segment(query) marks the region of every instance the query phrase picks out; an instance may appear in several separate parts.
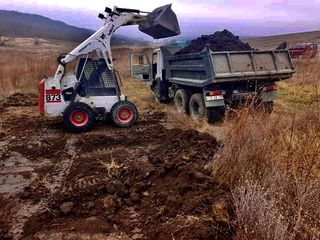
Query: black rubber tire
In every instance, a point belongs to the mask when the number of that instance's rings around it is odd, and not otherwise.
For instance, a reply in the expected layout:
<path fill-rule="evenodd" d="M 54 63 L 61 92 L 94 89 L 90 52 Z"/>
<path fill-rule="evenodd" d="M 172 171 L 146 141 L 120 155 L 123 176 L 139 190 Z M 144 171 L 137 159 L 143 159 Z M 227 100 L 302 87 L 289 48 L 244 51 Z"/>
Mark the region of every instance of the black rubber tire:
<path fill-rule="evenodd" d="M 177 111 L 181 113 L 188 114 L 189 114 L 189 103 L 191 96 L 191 92 L 185 89 L 180 89 L 176 91 L 174 99 L 174 104 Z"/>
<path fill-rule="evenodd" d="M 207 115 L 207 111 L 205 105 L 203 97 L 203 94 L 199 93 L 196 93 L 191 96 L 189 103 L 189 111 L 191 118 L 198 120 L 205 120 Z"/>
<path fill-rule="evenodd" d="M 223 108 L 219 107 L 215 107 L 207 109 L 207 121 L 208 123 L 212 123 L 220 121 L 223 119 Z"/>
<path fill-rule="evenodd" d="M 85 132 L 91 130 L 95 122 L 95 113 L 93 109 L 91 107 L 84 103 L 78 102 L 77 102 L 70 104 L 65 110 L 63 116 L 64 123 L 67 128 L 72 132 L 78 133 Z M 87 117 L 86 118 L 83 123 L 78 122 L 78 126 L 76 123 L 77 119 L 75 120 L 71 120 L 77 118 L 75 117 L 77 112 L 84 114 L 82 115 Z"/>
<path fill-rule="evenodd" d="M 136 106 L 132 103 L 128 101 L 119 101 L 112 107 L 111 112 L 111 118 L 115 125 L 121 128 L 125 128 L 130 127 L 137 121 L 138 117 L 138 112 Z M 125 111 L 125 114 L 129 114 L 128 118 L 126 115 L 122 120 L 121 117 L 121 111 Z"/>
<path fill-rule="evenodd" d="M 156 83 L 153 88 L 153 90 L 156 102 L 161 103 L 160 96 L 160 87 L 158 83 Z"/>

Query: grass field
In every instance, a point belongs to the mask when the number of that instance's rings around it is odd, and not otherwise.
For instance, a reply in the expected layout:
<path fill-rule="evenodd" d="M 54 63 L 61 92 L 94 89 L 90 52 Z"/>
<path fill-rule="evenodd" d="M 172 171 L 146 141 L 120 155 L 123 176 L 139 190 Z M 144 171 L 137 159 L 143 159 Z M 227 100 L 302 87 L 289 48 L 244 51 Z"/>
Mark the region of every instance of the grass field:
<path fill-rule="evenodd" d="M 302 42 L 315 42 L 319 44 L 320 42 L 320 31 L 311 31 L 313 32 L 297 33 L 280 35 L 263 37 L 254 38 L 246 39 L 242 40 L 245 42 L 248 42 L 253 48 L 263 50 L 267 50 L 274 49 L 280 45 L 281 43 L 286 42 L 287 42 L 289 47 L 297 43 Z"/>
<path fill-rule="evenodd" d="M 284 239 L 320 239 L 320 91 L 320 59 L 295 60 L 296 73 L 293 78 L 278 84 L 279 98 L 276 102 L 274 112 L 269 116 L 258 114 L 248 108 L 239 111 L 231 118 L 226 118 L 224 122 L 211 125 L 193 121 L 189 117 L 176 113 L 172 105 L 161 105 L 154 101 L 154 97 L 148 86 L 128 76 L 129 56 L 131 50 L 127 48 L 115 50 L 116 64 L 122 75 L 123 90 L 136 105 L 141 113 L 164 112 L 168 115 L 164 124 L 168 128 L 193 129 L 213 135 L 222 140 L 222 145 L 209 166 L 212 172 L 212 177 L 223 186 L 227 186 L 230 190 L 235 216 L 227 220 L 231 228 L 236 229 L 233 239 L 240 240 L 263 239 Z M 57 67 L 56 58 L 59 53 L 69 51 L 73 45 L 71 44 L 60 47 L 59 43 L 49 43 L 41 40 L 36 46 L 32 41 L 24 40 L 24 47 L 18 44 L 14 46 L 1 47 L 0 72 L 0 81 L 1 97 L 5 97 L 14 92 L 37 92 L 37 84 L 44 74 L 53 75 Z M 257 46 L 265 47 L 267 39 L 254 40 Z M 213 213 L 218 210 L 213 208 Z"/>

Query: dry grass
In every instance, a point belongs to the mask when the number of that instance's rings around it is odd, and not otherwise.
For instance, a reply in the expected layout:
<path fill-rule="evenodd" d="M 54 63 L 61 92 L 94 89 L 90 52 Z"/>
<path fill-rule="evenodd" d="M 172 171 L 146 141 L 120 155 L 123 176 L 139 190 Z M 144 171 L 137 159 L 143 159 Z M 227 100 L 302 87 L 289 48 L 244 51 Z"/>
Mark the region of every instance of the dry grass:
<path fill-rule="evenodd" d="M 32 53 L 11 49 L 1 49 L 0 68 L 0 88 L 3 89 L 2 96 L 21 91 L 36 92 L 38 84 L 45 74 L 49 75 L 49 76 L 54 74 L 57 66 L 56 60 L 55 60 L 58 54 L 57 52 L 45 53 Z"/>
<path fill-rule="evenodd" d="M 319 102 L 320 86 L 320 62 L 319 58 L 312 58 L 314 59 L 298 60 L 295 61 L 295 67 L 297 71 L 293 78 L 287 81 L 279 83 L 279 95 L 280 103 L 284 104 L 290 108 L 296 108 L 300 109 L 303 108 L 308 107 L 312 104 Z"/>
<path fill-rule="evenodd" d="M 57 65 L 57 57 L 62 53 L 71 50 L 74 45 L 73 43 L 67 43 L 56 41 L 50 41 L 41 39 L 37 39 L 36 44 L 34 39 L 22 39 L 16 38 L 11 40 L 8 47 L 0 47 L 0 52 L 1 56 L 0 61 L 0 90 L 0 98 L 16 92 L 22 91 L 27 92 L 37 92 L 38 82 L 46 75 L 50 76 L 54 75 Z"/>
<path fill-rule="evenodd" d="M 320 141 L 320 107 L 316 105 L 306 110 L 301 110 L 296 113 L 286 117 L 280 116 L 275 116 L 268 118 L 248 112 L 241 112 L 237 118 L 228 123 L 224 145 L 216 156 L 213 163 L 214 174 L 222 184 L 228 184 L 233 193 L 236 216 L 235 224 L 238 229 L 236 239 L 320 239 Z"/>
<path fill-rule="evenodd" d="M 129 56 L 130 50 L 115 50 L 116 64 L 122 75 L 123 89 L 131 101 L 135 103 L 142 114 L 150 112 L 167 112 L 167 120 L 164 124 L 169 128 L 175 127 L 183 129 L 192 128 L 202 132 L 208 132 L 224 140 L 224 146 L 220 149 L 213 162 L 214 176 L 223 184 L 229 186 L 233 194 L 236 217 L 234 224 L 237 228 L 236 240 L 248 239 L 320 239 L 320 119 L 319 100 L 320 66 L 319 58 L 308 60 L 295 61 L 297 72 L 293 80 L 279 84 L 279 100 L 276 106 L 275 113 L 267 117 L 247 111 L 240 111 L 236 117 L 214 125 L 194 121 L 188 117 L 177 113 L 171 105 L 162 105 L 156 102 L 150 88 L 139 81 L 128 77 Z M 19 91 L 36 92 L 38 83 L 44 74 L 53 75 L 57 67 L 56 58 L 62 51 L 61 47 L 40 41 L 39 46 L 28 49 L 15 48 L 11 47 L 1 48 L 0 71 L 0 97 Z M 49 47 L 42 50 L 44 45 Z"/>

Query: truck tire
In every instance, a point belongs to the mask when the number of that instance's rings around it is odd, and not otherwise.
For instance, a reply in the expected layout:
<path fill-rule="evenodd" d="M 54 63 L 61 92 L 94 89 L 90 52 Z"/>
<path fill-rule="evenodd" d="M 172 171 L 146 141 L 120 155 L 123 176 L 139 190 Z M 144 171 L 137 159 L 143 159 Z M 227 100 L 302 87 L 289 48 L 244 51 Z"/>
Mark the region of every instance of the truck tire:
<path fill-rule="evenodd" d="M 190 113 L 189 112 L 189 103 L 191 95 L 189 91 L 185 89 L 180 89 L 175 92 L 174 102 L 175 108 L 176 108 L 178 112 L 186 114 Z"/>
<path fill-rule="evenodd" d="M 78 102 L 77 102 L 70 104 L 65 110 L 63 116 L 64 123 L 67 128 L 71 131 L 77 133 L 85 132 L 90 130 L 93 126 L 95 121 L 95 113 L 93 109 L 91 107 L 84 103 Z"/>
<path fill-rule="evenodd" d="M 212 123 L 220 121 L 223 119 L 223 109 L 220 107 L 212 107 L 214 108 L 207 109 L 207 119 L 208 123 Z"/>
<path fill-rule="evenodd" d="M 113 121 L 116 126 L 123 128 L 131 127 L 137 120 L 138 118 L 138 113 L 137 109 L 134 104 L 128 101 L 119 101 L 112 107 L 111 112 L 111 116 Z"/>
<path fill-rule="evenodd" d="M 153 90 L 156 102 L 161 103 L 160 96 L 160 87 L 158 83 L 156 83 L 153 88 Z"/>
<path fill-rule="evenodd" d="M 189 111 L 190 115 L 193 119 L 200 120 L 205 120 L 206 116 L 207 116 L 207 112 L 204 101 L 203 96 L 204 95 L 200 93 L 196 93 L 191 96 L 189 103 Z"/>
<path fill-rule="evenodd" d="M 161 103 L 168 103 L 169 101 L 168 97 L 163 96 L 160 94 L 164 94 L 162 93 L 161 92 L 161 85 L 160 87 L 161 82 L 159 78 L 154 84 L 152 88 L 155 98 L 156 102 Z"/>

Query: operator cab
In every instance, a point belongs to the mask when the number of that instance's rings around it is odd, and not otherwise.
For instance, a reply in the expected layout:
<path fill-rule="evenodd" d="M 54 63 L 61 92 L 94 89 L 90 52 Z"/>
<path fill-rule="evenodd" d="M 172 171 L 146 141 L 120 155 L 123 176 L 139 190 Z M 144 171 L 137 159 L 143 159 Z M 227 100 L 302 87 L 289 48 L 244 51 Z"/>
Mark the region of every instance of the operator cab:
<path fill-rule="evenodd" d="M 102 58 L 97 59 L 93 58 L 89 58 L 81 57 L 78 61 L 75 71 L 74 75 L 76 79 L 76 83 L 69 87 L 68 85 L 62 84 L 62 94 L 66 102 L 73 101 L 77 94 L 82 97 L 105 96 L 121 96 L 119 85 L 114 71 L 110 70 L 107 66 L 105 60 Z M 69 82 L 69 79 L 66 80 Z"/>

